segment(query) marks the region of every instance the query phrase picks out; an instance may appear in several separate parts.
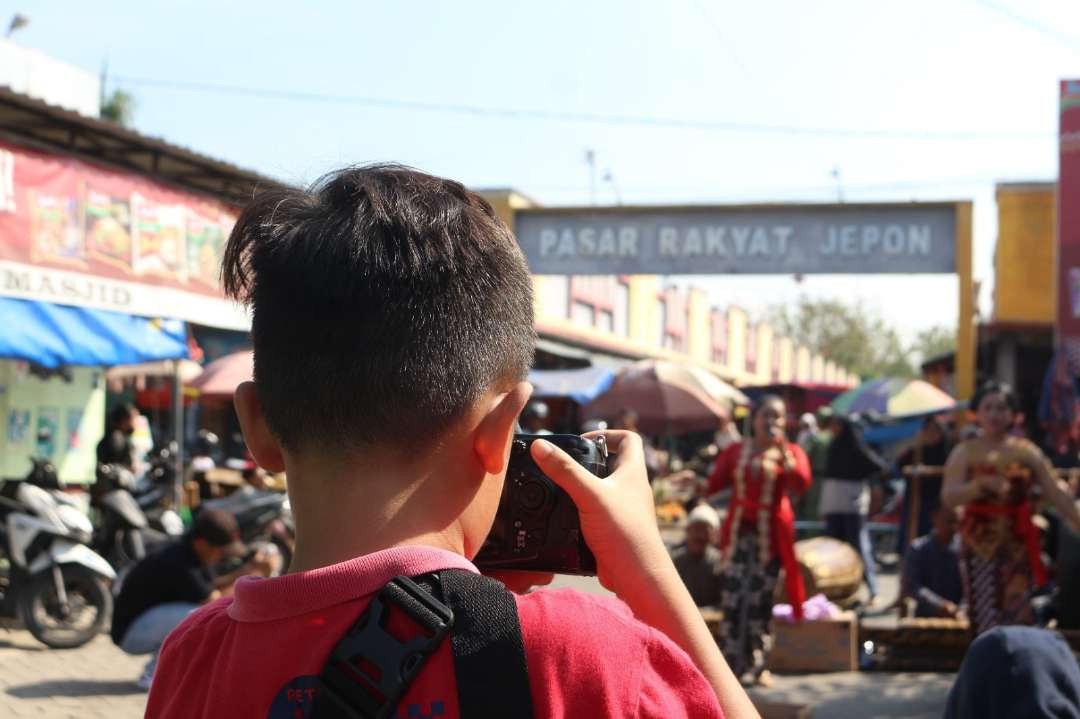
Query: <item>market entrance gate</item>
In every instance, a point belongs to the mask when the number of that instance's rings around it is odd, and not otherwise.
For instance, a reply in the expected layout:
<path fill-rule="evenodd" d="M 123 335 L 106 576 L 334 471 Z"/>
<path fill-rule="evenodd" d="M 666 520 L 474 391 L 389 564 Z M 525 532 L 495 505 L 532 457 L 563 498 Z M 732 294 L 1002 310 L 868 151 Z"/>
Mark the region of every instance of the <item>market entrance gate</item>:
<path fill-rule="evenodd" d="M 957 274 L 959 282 L 955 391 L 958 399 L 968 399 L 974 391 L 975 369 L 974 284 L 972 274 L 972 205 L 970 201 L 922 203 L 733 205 L 729 206 L 540 208 L 515 210 L 513 227 L 534 275 L 823 274 Z"/>

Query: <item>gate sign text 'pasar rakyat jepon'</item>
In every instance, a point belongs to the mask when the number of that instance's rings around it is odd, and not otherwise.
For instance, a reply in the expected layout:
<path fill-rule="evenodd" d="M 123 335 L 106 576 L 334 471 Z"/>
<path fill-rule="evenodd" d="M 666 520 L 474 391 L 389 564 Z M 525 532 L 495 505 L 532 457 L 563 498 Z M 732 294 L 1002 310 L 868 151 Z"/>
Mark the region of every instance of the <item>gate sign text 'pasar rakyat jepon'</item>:
<path fill-rule="evenodd" d="M 694 274 L 951 273 L 956 271 L 956 211 L 953 203 L 883 205 L 814 205 L 669 208 L 542 209 L 517 211 L 514 230 L 534 274 Z"/>

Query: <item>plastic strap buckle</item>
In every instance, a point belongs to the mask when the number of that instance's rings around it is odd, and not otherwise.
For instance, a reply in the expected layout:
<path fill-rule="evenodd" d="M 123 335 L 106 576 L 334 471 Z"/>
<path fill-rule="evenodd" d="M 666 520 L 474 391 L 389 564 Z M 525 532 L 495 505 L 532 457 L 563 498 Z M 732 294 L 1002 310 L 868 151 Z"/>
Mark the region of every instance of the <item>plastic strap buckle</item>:
<path fill-rule="evenodd" d="M 337 644 L 320 676 L 324 696 L 330 699 L 343 716 L 353 719 L 382 719 L 392 713 L 429 656 L 435 651 L 449 632 L 455 620 L 452 610 L 407 576 L 399 576 L 392 579 L 372 601 L 353 627 Z M 392 607 L 403 611 L 425 631 L 403 642 L 386 630 Z"/>

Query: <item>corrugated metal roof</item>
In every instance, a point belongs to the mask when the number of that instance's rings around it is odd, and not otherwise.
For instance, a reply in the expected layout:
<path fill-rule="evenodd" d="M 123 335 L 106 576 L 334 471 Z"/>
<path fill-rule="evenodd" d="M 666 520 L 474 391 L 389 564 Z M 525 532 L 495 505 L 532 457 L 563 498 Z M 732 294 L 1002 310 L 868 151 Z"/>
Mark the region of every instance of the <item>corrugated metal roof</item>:
<path fill-rule="evenodd" d="M 85 116 L 16 92 L 0 85 L 0 138 L 15 143 L 75 156 L 114 168 L 137 173 L 178 188 L 211 196 L 234 207 L 247 204 L 256 188 L 283 187 L 283 182 L 135 131 L 111 122 Z"/>

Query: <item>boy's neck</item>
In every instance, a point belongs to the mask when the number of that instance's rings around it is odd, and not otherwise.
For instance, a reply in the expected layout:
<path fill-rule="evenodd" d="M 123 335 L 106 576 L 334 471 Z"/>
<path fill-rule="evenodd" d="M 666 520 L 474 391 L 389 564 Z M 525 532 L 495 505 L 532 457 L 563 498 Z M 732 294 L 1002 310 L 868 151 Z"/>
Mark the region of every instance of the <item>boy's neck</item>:
<path fill-rule="evenodd" d="M 459 518 L 462 503 L 450 500 L 458 484 L 443 458 L 443 472 L 432 472 L 433 461 L 402 466 L 384 461 L 357 461 L 336 465 L 332 462 L 301 463 L 288 467 L 290 501 L 296 528 L 296 547 L 289 571 L 296 573 L 343 562 L 353 558 L 396 546 L 417 545 L 431 546 L 466 555 L 465 536 Z"/>

